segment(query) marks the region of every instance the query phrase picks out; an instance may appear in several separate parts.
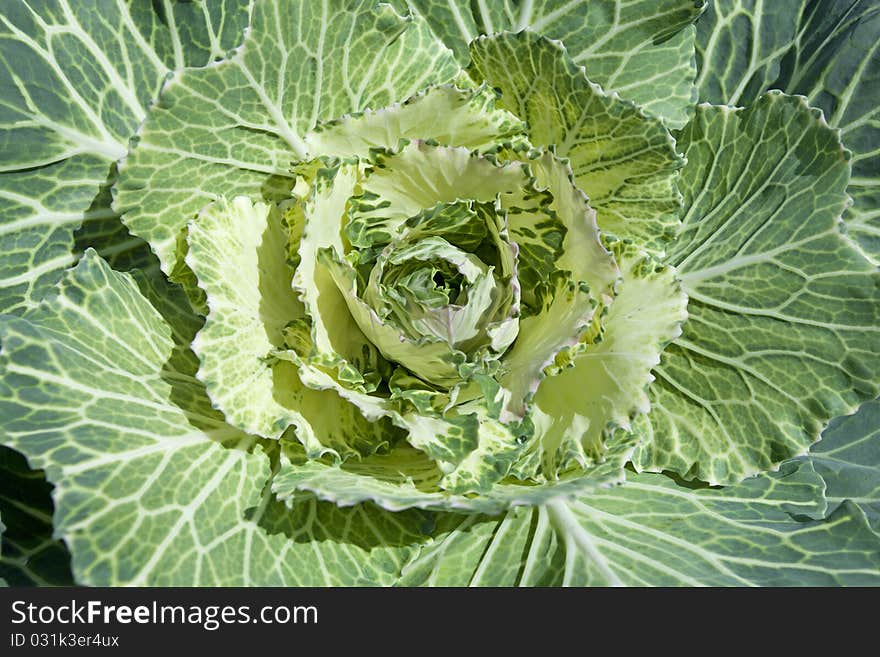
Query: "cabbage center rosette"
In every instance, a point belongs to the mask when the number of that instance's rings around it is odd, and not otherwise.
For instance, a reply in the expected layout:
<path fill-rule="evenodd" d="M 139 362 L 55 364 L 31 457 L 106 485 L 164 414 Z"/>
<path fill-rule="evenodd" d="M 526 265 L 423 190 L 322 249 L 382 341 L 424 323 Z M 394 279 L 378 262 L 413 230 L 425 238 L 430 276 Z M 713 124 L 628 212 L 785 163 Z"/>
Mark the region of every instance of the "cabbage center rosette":
<path fill-rule="evenodd" d="M 519 171 L 499 168 L 499 180 L 486 182 L 485 187 L 473 192 L 476 197 L 466 200 L 451 199 L 457 180 L 446 190 L 425 189 L 418 183 L 410 189 L 395 189 L 396 167 L 414 167 L 413 156 L 425 159 L 469 158 L 468 153 L 434 152 L 417 145 L 384 161 L 391 173 L 385 176 L 380 168 L 372 169 L 357 197 L 352 197 L 343 236 L 344 255 L 332 244 L 318 249 L 317 262 L 329 271 L 360 330 L 390 364 L 397 364 L 390 379 L 403 382 L 413 376 L 439 389 L 457 388 L 480 372 L 490 374 L 517 336 L 520 311 L 520 288 L 516 270 L 517 246 L 509 238 L 507 212 L 496 199 L 510 187 L 504 179 L 524 178 Z M 421 208 L 436 197 L 436 205 Z M 387 201 L 383 194 L 399 196 Z"/>
<path fill-rule="evenodd" d="M 527 143 L 515 118 L 494 107 L 494 96 L 487 89 L 433 88 L 406 103 L 329 122 L 307 136 L 316 151 L 332 149 L 337 156 L 306 159 L 293 165 L 296 181 L 288 196 L 270 204 L 239 196 L 210 204 L 186 227 L 186 260 L 207 300 L 207 320 L 192 346 L 202 363 L 198 373 L 214 405 L 236 426 L 257 436 L 282 439 L 282 464 L 272 489 L 285 500 L 304 490 L 343 505 L 371 500 L 393 510 L 413 507 L 492 511 L 619 481 L 635 442 L 628 432 L 631 417 L 649 406 L 644 391 L 663 345 L 676 335 L 685 316 L 685 299 L 670 268 L 662 266 L 630 241 L 600 234 L 594 209 L 574 183 L 569 161 Z M 457 108 L 470 122 L 462 134 L 416 139 L 430 110 L 440 103 Z"/>

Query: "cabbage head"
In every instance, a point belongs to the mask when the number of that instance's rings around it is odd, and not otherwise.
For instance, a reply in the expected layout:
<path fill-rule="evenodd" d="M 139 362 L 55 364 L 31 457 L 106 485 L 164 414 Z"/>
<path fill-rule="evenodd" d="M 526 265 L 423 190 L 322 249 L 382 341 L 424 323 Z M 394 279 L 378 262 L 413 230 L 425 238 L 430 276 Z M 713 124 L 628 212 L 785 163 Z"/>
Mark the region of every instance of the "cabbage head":
<path fill-rule="evenodd" d="M 880 9 L 871 1 L 787 0 L 772 3 L 676 0 L 490 1 L 254 0 L 76 3 L 46 0 L 17 4 L 0 18 L 2 167 L 0 171 L 0 452 L 1 576 L 13 584 L 156 585 L 492 585 L 880 585 L 880 401 L 880 224 L 877 203 Z"/>

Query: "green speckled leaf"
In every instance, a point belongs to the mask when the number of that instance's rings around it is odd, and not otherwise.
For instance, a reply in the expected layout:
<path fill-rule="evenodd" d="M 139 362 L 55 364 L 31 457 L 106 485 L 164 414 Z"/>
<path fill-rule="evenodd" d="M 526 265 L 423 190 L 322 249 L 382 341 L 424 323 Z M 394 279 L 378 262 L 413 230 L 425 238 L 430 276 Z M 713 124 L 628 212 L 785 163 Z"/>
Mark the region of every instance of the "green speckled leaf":
<path fill-rule="evenodd" d="M 519 415 L 525 411 L 525 404 L 545 376 L 545 368 L 577 348 L 578 344 L 591 341 L 614 294 L 615 288 L 621 277 L 619 264 L 601 242 L 595 212 L 582 192 L 575 184 L 569 164 L 547 152 L 527 160 L 539 189 L 548 192 L 552 199 L 546 211 L 557 220 L 551 227 L 559 226 L 564 234 L 558 253 L 548 269 L 562 272 L 561 280 L 556 281 L 557 289 L 551 302 L 530 316 L 520 320 L 518 339 L 505 356 L 503 372 L 498 380 L 511 400 L 509 411 Z M 524 268 L 521 262 L 531 256 L 525 236 L 531 234 L 535 227 L 530 216 L 518 220 L 513 218 L 511 230 L 521 249 L 520 272 Z"/>
<path fill-rule="evenodd" d="M 255 440 L 212 417 L 175 405 L 175 387 L 199 387 L 193 378 L 164 369 L 173 347 L 168 326 L 142 296 L 129 276 L 113 272 L 92 252 L 87 252 L 77 267 L 64 277 L 57 295 L 20 317 L 3 316 L 0 394 L 0 417 L 8 443 L 44 471 L 55 486 L 55 536 L 66 540 L 72 555 L 72 568 L 78 583 L 96 585 L 258 585 L 391 583 L 414 538 L 404 522 L 387 522 L 365 506 L 347 512 L 306 499 L 290 514 L 266 491 L 271 472 L 269 461 L 258 448 L 253 454 L 242 449 Z"/>
<path fill-rule="evenodd" d="M 508 34 L 479 38 L 471 44 L 472 75 L 501 90 L 499 105 L 527 122 L 529 139 L 536 146 L 554 145 L 556 155 L 570 159 L 576 185 L 589 196 L 590 204 L 596 211 L 600 229 L 637 241 L 645 249 L 661 255 L 676 231 L 681 200 L 676 183 L 683 160 L 676 150 L 674 141 L 660 120 L 648 116 L 638 107 L 604 91 L 588 79 L 589 73 L 578 66 L 559 44 L 530 33 Z"/>
<path fill-rule="evenodd" d="M 651 394 L 653 408 L 645 432 L 649 437 L 635 461 L 642 469 L 667 470 L 713 483 L 730 483 L 773 467 L 787 458 L 805 453 L 830 418 L 849 412 L 877 394 L 880 365 L 880 289 L 877 272 L 840 232 L 840 215 L 845 207 L 849 162 L 836 134 L 802 98 L 770 93 L 745 110 L 701 105 L 693 122 L 684 130 L 680 141 L 688 159 L 681 181 L 686 210 L 683 229 L 670 256 L 690 299 L 683 335 L 665 350 Z"/>
<path fill-rule="evenodd" d="M 109 207 L 92 207 L 92 202 L 111 173 L 111 165 L 128 151 L 128 140 L 145 116 L 150 103 L 156 96 L 166 73 L 178 67 L 205 65 L 240 42 L 249 14 L 249 0 L 200 1 L 188 3 L 166 0 L 162 3 L 136 2 L 131 6 L 123 0 L 87 3 L 64 0 L 38 0 L 6 3 L 0 21 L 0 86 L 4 90 L 0 110 L 0 235 L 4 246 L 0 259 L 0 312 L 19 311 L 35 304 L 75 258 L 73 233 L 83 221 L 112 218 Z"/>
<path fill-rule="evenodd" d="M 538 507 L 512 510 L 500 518 L 448 515 L 439 517 L 437 535 L 403 570 L 403 585 L 475 586 L 615 586 L 785 586 L 880 585 L 880 542 L 868 527 L 860 511 L 847 502 L 826 520 L 795 521 L 791 514 L 820 516 L 824 510 L 821 478 L 808 466 L 791 465 L 778 475 L 757 477 L 723 490 L 682 488 L 664 475 L 630 475 L 625 484 L 567 501 L 557 500 Z"/>
<path fill-rule="evenodd" d="M 545 473 L 580 465 L 590 464 L 601 458 L 614 431 L 621 427 L 629 431 L 632 418 L 649 410 L 648 388 L 653 378 L 650 370 L 660 362 L 660 354 L 666 344 L 680 335 L 682 322 L 687 318 L 687 300 L 672 268 L 663 266 L 633 245 L 618 241 L 610 245 L 623 274 L 616 295 L 603 319 L 603 337 L 594 344 L 587 345 L 561 371 L 543 380 L 538 387 L 530 417 L 536 428 L 537 446 Z"/>
<path fill-rule="evenodd" d="M 394 0 L 396 6 L 406 6 L 425 16 L 433 29 L 454 51 L 463 65 L 468 62 L 468 43 L 481 34 L 491 35 L 499 32 L 529 30 L 563 42 L 577 64 L 585 67 L 591 80 L 664 118 L 671 127 L 680 127 L 686 123 L 695 99 L 694 29 L 691 25 L 702 13 L 706 3 L 702 0 L 570 0 L 566 2 L 555 0 L 522 1 L 518 0 Z"/>

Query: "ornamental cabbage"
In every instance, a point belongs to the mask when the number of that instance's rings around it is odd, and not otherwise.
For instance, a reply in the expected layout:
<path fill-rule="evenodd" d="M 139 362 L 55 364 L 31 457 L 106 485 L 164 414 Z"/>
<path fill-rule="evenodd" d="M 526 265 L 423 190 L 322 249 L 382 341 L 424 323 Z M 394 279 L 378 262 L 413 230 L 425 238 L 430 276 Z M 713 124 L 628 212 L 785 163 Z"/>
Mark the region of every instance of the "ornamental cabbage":
<path fill-rule="evenodd" d="M 21 3 L 0 18 L 3 96 L 0 189 L 0 391 L 2 576 L 12 584 L 157 585 L 880 585 L 880 321 L 880 228 L 876 203 L 879 10 L 864 1 L 788 0 L 779 3 L 619 0 L 478 2 L 295 0 L 82 4 L 49 1 Z"/>

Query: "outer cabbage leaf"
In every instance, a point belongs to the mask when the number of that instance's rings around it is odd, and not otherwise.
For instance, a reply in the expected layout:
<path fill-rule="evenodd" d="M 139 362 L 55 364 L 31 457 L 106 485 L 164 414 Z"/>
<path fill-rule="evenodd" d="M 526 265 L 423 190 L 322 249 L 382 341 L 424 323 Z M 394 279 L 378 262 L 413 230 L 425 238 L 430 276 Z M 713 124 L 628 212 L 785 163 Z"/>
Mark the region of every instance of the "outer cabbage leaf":
<path fill-rule="evenodd" d="M 388 6 L 362 0 L 353 5 L 337 0 L 322 2 L 272 0 L 256 4 L 245 42 L 230 59 L 205 69 L 182 71 L 166 84 L 160 101 L 140 131 L 138 144 L 122 167 L 113 202 L 131 232 L 149 242 L 166 273 L 171 273 L 177 259 L 175 249 L 178 233 L 203 206 L 220 195 L 275 199 L 290 192 L 293 183 L 290 165 L 311 155 L 304 137 L 320 123 L 371 107 L 382 107 L 409 97 L 430 85 L 450 81 L 460 72 L 451 53 L 437 41 L 423 20 L 401 17 Z"/>
<path fill-rule="evenodd" d="M 35 304 L 59 277 L 62 270 L 75 262 L 74 231 L 84 222 L 104 222 L 115 218 L 108 206 L 92 204 L 113 163 L 127 153 L 129 138 L 144 119 L 165 75 L 174 68 L 205 65 L 239 43 L 250 14 L 249 0 L 206 2 L 133 3 L 111 0 L 99 4 L 38 0 L 7 4 L 0 20 L 0 85 L 5 90 L 0 113 L 0 233 L 4 246 L 0 259 L 0 312 L 19 311 Z M 134 245 L 118 244 L 120 250 Z"/>
<path fill-rule="evenodd" d="M 789 464 L 779 475 L 761 476 L 722 490 L 687 488 L 662 475 L 630 475 L 624 485 L 596 491 L 569 501 L 558 499 L 537 507 L 511 510 L 499 519 L 449 514 L 438 519 L 436 537 L 404 568 L 401 584 L 445 586 L 583 586 L 587 585 L 672 586 L 794 586 L 877 585 L 880 581 L 880 554 L 876 535 L 869 529 L 861 512 L 847 501 L 826 520 L 796 521 L 791 514 L 821 517 L 825 509 L 822 480 L 808 464 Z"/>
<path fill-rule="evenodd" d="M 785 459 L 805 453 L 830 418 L 848 413 L 877 394 L 880 354 L 876 347 L 880 330 L 880 287 L 877 273 L 840 231 L 840 215 L 848 201 L 844 192 L 849 172 L 849 155 L 839 143 L 838 136 L 803 99 L 772 92 L 744 110 L 702 105 L 680 138 L 688 160 L 681 181 L 686 211 L 683 229 L 670 255 L 689 297 L 689 318 L 682 336 L 665 350 L 651 394 L 653 408 L 645 431 L 650 437 L 635 458 L 640 469 L 667 470 L 713 483 L 729 483 L 772 468 Z"/>
<path fill-rule="evenodd" d="M 393 522 L 364 506 L 345 511 L 302 498 L 291 512 L 275 502 L 269 492 L 270 462 L 261 451 L 244 451 L 255 440 L 201 410 L 202 406 L 178 407 L 187 396 L 182 387 L 198 397 L 198 381 L 167 368 L 173 345 L 169 328 L 127 275 L 114 272 L 91 251 L 63 279 L 57 294 L 21 317 L 4 316 L 0 416 L 9 442 L 45 473 L 54 486 L 55 535 L 69 544 L 76 582 L 88 585 L 340 585 L 392 583 L 415 538 L 404 515 Z"/>
<path fill-rule="evenodd" d="M 774 88 L 809 97 L 811 105 L 822 108 L 830 125 L 840 129 L 843 143 L 853 151 L 853 176 L 847 190 L 856 203 L 844 214 L 848 232 L 875 264 L 880 261 L 880 213 L 877 209 L 880 162 L 880 133 L 875 89 L 880 77 L 880 48 L 877 37 L 880 26 L 880 6 L 870 0 L 784 0 L 773 2 L 718 0 L 698 26 L 697 50 L 701 61 L 698 81 L 701 99 L 716 103 L 748 104 L 767 89 Z"/>
<path fill-rule="evenodd" d="M 811 104 L 823 110 L 830 125 L 841 130 L 842 143 L 853 152 L 852 176 L 846 192 L 855 200 L 844 216 L 848 233 L 875 264 L 880 264 L 880 127 L 880 109 L 876 100 L 876 90 L 880 81 L 880 47 L 877 36 L 880 31 L 880 5 L 863 0 L 851 0 L 847 3 L 826 0 L 808 4 L 803 12 L 799 28 L 799 42 L 794 52 L 789 52 L 784 61 L 780 78 L 774 85 L 787 93 L 807 95 Z"/>
<path fill-rule="evenodd" d="M 681 199 L 675 184 L 684 159 L 676 152 L 674 141 L 660 120 L 649 116 L 640 108 L 614 94 L 608 94 L 586 77 L 591 74 L 579 66 L 559 43 L 530 33 L 506 34 L 480 38 L 471 44 L 471 74 L 501 91 L 499 105 L 527 122 L 529 140 L 536 145 L 553 145 L 556 155 L 570 159 L 575 183 L 589 197 L 591 206 L 596 210 L 599 227 L 624 238 L 633 238 L 645 249 L 661 255 L 676 231 Z"/>
<path fill-rule="evenodd" d="M 481 34 L 491 35 L 499 32 L 530 30 L 563 41 L 577 64 L 584 66 L 590 79 L 664 118 L 671 127 L 680 127 L 686 123 L 696 97 L 693 81 L 695 76 L 693 24 L 705 8 L 704 0 L 573 0 L 568 2 L 501 0 L 470 2 L 463 0 L 395 0 L 396 6 L 406 6 L 426 17 L 432 28 L 454 51 L 462 65 L 468 62 L 468 43 Z"/>
<path fill-rule="evenodd" d="M 798 23 L 806 0 L 777 0 L 773 2 L 758 0 L 716 0 L 709 4 L 705 13 L 696 24 L 696 45 L 698 72 L 696 81 L 700 100 L 717 104 L 747 105 L 773 86 L 780 73 L 780 61 L 793 46 L 798 38 Z"/>
<path fill-rule="evenodd" d="M 806 458 L 825 481 L 826 487 L 825 494 L 831 511 L 848 500 L 858 505 L 865 514 L 874 531 L 880 535 L 880 399 L 863 405 L 856 414 L 834 419 L 823 433 L 820 442 L 813 446 Z"/>

